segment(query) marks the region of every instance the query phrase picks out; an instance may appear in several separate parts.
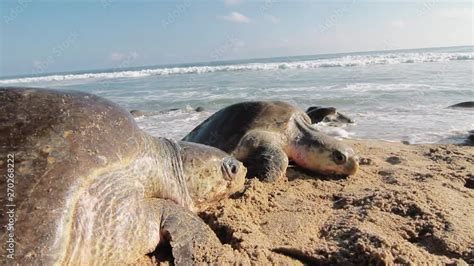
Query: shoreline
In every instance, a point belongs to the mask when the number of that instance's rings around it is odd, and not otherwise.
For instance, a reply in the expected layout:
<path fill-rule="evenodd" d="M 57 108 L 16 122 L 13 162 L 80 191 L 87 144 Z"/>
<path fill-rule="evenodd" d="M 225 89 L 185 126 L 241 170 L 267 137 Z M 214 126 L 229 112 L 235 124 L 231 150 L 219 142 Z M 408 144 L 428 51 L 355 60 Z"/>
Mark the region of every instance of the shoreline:
<path fill-rule="evenodd" d="M 358 173 L 345 179 L 330 179 L 317 175 L 313 177 L 294 169 L 289 170 L 286 177 L 274 183 L 264 183 L 254 179 L 248 181 L 245 192 L 239 197 L 225 200 L 200 215 L 212 227 L 224 245 L 223 251 L 203 248 L 196 256 L 198 261 L 206 263 L 263 264 L 269 263 L 298 265 L 311 263 L 315 264 L 402 263 L 429 264 L 454 263 L 465 265 L 474 263 L 474 228 L 473 222 L 474 196 L 474 147 L 451 144 L 422 144 L 410 145 L 374 140 L 346 140 L 358 150 L 363 160 Z"/>

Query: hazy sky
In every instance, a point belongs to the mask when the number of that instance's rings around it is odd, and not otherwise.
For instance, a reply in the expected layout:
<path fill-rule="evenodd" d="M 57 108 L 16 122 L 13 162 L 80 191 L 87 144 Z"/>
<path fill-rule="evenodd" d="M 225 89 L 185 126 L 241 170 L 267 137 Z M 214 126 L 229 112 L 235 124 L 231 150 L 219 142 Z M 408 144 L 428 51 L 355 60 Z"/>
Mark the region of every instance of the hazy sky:
<path fill-rule="evenodd" d="M 472 2 L 438 1 L 402 1 L 398 2 L 376 1 L 258 1 L 252 0 L 199 1 L 193 0 L 165 1 L 122 1 L 118 0 L 78 1 L 1 0 L 0 76 L 121 67 L 205 61 L 280 56 L 423 47 L 470 45 L 474 43 Z"/>

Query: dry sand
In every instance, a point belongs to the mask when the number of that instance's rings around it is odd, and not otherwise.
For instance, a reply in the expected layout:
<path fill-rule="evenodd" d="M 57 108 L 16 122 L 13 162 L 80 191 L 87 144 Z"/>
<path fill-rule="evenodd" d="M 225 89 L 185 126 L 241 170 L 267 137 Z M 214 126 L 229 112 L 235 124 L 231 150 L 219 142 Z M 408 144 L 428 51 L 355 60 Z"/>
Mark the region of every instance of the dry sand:
<path fill-rule="evenodd" d="M 289 169 L 285 178 L 274 183 L 264 183 L 257 180 L 249 180 L 246 191 L 237 197 L 225 200 L 200 215 L 214 230 L 224 245 L 217 248 L 206 247 L 195 254 L 197 260 L 204 263 L 263 264 L 299 265 L 304 264 L 408 264 L 474 264 L 474 147 L 453 145 L 409 145 L 378 141 L 350 141 L 362 157 L 362 164 L 358 173 L 346 179 L 331 179 L 321 176 L 308 175 L 294 169 Z"/>

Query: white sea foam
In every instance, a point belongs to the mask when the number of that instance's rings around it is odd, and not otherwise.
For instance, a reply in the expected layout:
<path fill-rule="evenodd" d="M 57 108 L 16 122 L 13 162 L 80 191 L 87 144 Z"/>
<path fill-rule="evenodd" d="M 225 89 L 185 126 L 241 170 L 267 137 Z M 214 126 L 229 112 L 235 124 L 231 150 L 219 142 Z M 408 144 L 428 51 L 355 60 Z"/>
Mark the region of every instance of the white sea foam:
<path fill-rule="evenodd" d="M 354 132 L 350 132 L 344 125 L 338 127 L 330 125 L 332 124 L 330 123 L 320 122 L 320 123 L 313 125 L 313 127 L 328 135 L 333 136 L 339 138 L 351 138 L 354 134 Z"/>
<path fill-rule="evenodd" d="M 133 70 L 109 72 L 73 74 L 53 75 L 7 79 L 0 80 L 0 84 L 32 83 L 39 82 L 97 79 L 134 78 L 150 76 L 186 74 L 193 74 L 217 72 L 248 71 L 280 70 L 295 69 L 305 69 L 335 67 L 347 67 L 375 65 L 413 63 L 436 62 L 444 62 L 458 60 L 474 60 L 474 53 L 435 53 L 425 52 L 423 53 L 393 53 L 370 55 L 349 55 L 336 58 L 299 61 L 260 63 L 232 64 L 226 65 L 204 66 L 173 67 L 165 68 L 153 68 L 138 70 Z"/>
<path fill-rule="evenodd" d="M 136 118 L 138 125 L 143 129 L 152 135 L 158 137 L 165 137 L 174 139 L 178 140 L 182 138 L 195 127 L 204 120 L 212 114 L 212 113 L 206 111 L 202 112 L 190 112 L 183 110 L 178 110 L 170 112 L 154 115 L 153 116 L 141 117 Z"/>

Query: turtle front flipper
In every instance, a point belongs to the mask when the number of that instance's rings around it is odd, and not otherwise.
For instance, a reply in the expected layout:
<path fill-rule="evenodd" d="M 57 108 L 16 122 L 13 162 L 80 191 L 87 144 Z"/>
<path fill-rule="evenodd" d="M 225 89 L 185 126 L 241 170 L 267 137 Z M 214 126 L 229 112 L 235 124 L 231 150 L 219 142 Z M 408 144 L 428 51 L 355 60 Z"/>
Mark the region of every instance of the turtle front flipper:
<path fill-rule="evenodd" d="M 235 153 L 236 158 L 242 161 L 247 168 L 247 177 L 251 178 L 256 177 L 267 182 L 272 182 L 280 178 L 285 175 L 288 164 L 288 157 L 282 148 L 283 146 L 281 142 L 281 136 L 272 132 L 258 130 L 247 133 L 242 139 Z"/>
<path fill-rule="evenodd" d="M 153 212 L 153 208 L 155 208 L 162 210 L 154 213 L 161 213 L 160 230 L 160 236 L 165 240 L 170 242 L 172 249 L 172 253 L 175 265 L 190 265 L 194 264 L 193 258 L 196 251 L 201 248 L 212 246 L 220 246 L 222 245 L 215 234 L 206 223 L 193 213 L 168 200 L 154 199 L 150 199 L 149 204 L 153 207 L 150 211 Z"/>

